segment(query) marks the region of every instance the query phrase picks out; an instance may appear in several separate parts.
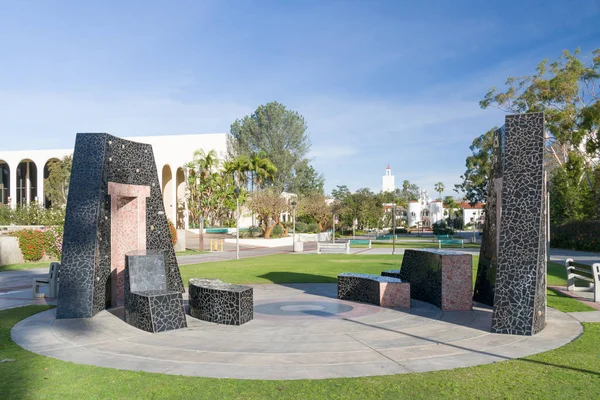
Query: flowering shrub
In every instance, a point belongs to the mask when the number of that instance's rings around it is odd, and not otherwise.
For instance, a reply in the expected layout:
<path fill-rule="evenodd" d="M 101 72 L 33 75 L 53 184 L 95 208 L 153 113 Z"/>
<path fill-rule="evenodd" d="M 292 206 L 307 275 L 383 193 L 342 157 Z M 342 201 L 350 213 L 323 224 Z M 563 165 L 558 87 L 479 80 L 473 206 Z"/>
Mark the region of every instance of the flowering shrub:
<path fill-rule="evenodd" d="M 13 233 L 13 235 L 17 237 L 19 241 L 19 245 L 22 252 L 23 256 L 26 261 L 37 261 L 44 257 L 46 241 L 45 235 L 42 231 L 38 230 L 25 229 Z"/>
<path fill-rule="evenodd" d="M 39 230 L 27 229 L 13 232 L 12 235 L 17 237 L 19 241 L 19 246 L 26 261 L 38 261 L 46 254 L 49 256 L 60 260 L 62 251 L 63 231 L 63 227 L 52 227 Z"/>
<path fill-rule="evenodd" d="M 593 252 L 600 252 L 600 221 L 579 221 L 567 223 L 552 227 L 550 236 L 552 247 Z"/>
<path fill-rule="evenodd" d="M 169 230 L 171 238 L 172 244 L 174 245 L 177 243 L 178 239 L 177 235 L 177 231 L 174 225 L 171 220 L 168 220 Z"/>

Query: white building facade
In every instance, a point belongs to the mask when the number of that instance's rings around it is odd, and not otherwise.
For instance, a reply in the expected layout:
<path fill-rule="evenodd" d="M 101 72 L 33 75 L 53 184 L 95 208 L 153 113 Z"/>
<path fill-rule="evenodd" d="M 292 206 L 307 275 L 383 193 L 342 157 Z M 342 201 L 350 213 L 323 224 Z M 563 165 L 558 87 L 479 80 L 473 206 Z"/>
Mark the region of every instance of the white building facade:
<path fill-rule="evenodd" d="M 158 176 L 162 191 L 165 211 L 169 219 L 175 223 L 178 229 L 188 228 L 188 222 L 186 194 L 186 170 L 184 165 L 193 160 L 193 155 L 196 150 L 201 149 L 206 153 L 214 149 L 220 161 L 224 160 L 226 156 L 226 133 L 211 133 L 209 134 L 130 137 L 124 139 L 152 145 Z M 50 161 L 62 159 L 64 156 L 73 154 L 73 149 L 57 149 L 49 150 L 0 151 L 0 204 L 9 206 L 14 209 L 18 205 L 25 205 L 34 202 L 43 206 L 47 205 L 47 200 L 44 194 L 44 179 L 48 177 L 48 166 Z"/>
<path fill-rule="evenodd" d="M 440 222 L 445 219 L 443 205 L 442 201 L 438 200 L 431 201 L 427 192 L 427 190 L 421 190 L 419 200 L 409 202 L 408 206 L 407 221 L 409 227 L 418 227 L 416 226 L 430 227 L 435 223 Z"/>

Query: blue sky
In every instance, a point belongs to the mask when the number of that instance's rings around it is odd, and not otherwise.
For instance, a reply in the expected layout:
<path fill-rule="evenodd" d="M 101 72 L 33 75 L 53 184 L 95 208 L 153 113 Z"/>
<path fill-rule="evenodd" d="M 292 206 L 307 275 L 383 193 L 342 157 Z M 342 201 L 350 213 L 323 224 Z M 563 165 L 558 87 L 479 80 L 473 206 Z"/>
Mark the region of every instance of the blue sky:
<path fill-rule="evenodd" d="M 478 103 L 490 86 L 502 87 L 508 76 L 531 74 L 540 60 L 557 58 L 562 50 L 580 47 L 584 56 L 600 46 L 600 1 L 504 1 L 494 6 L 482 1 L 254 1 L 56 0 L 18 1 L 0 0 L 0 149 L 7 150 L 66 148 L 73 146 L 76 132 L 107 132 L 120 136 L 156 135 L 227 132 L 232 121 L 254 111 L 258 105 L 276 100 L 305 116 L 312 144 L 312 164 L 326 176 L 326 191 L 345 183 L 352 191 L 365 186 L 379 192 L 386 164 L 390 164 L 398 187 L 404 178 L 432 192 L 435 181 L 446 184 L 445 195 L 453 195 L 452 186 L 459 182 L 472 139 L 504 121 L 502 111 L 480 109 Z"/>

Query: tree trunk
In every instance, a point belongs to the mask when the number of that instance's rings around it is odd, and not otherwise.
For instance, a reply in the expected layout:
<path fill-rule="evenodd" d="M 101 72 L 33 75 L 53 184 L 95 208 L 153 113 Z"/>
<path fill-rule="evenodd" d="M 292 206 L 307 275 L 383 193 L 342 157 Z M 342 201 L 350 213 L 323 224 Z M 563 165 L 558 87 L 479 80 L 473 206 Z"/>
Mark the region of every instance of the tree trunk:
<path fill-rule="evenodd" d="M 270 238 L 271 233 L 275 225 L 270 225 L 272 226 L 267 226 L 266 230 L 264 232 L 264 238 Z"/>

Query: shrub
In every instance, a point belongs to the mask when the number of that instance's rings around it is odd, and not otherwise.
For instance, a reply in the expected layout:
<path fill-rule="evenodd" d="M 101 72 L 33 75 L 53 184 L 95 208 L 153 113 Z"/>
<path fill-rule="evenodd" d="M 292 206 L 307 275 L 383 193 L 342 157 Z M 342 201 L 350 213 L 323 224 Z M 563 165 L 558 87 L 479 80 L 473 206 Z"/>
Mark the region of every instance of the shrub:
<path fill-rule="evenodd" d="M 64 225 L 65 213 L 65 207 L 59 207 L 47 209 L 36 204 L 32 204 L 28 206 L 18 206 L 14 211 L 8 206 L 0 205 L 0 225 Z"/>
<path fill-rule="evenodd" d="M 317 223 L 309 223 L 307 226 L 307 233 L 319 233 L 319 227 Z"/>
<path fill-rule="evenodd" d="M 296 231 L 296 233 L 307 233 L 308 231 L 308 224 L 302 221 L 297 221 L 295 225 Z"/>
<path fill-rule="evenodd" d="M 39 261 L 45 254 L 60 261 L 62 255 L 63 233 L 63 226 L 57 227 L 45 228 L 40 230 L 26 229 L 13 232 L 11 235 L 17 237 L 19 241 L 19 245 L 25 261 Z"/>
<path fill-rule="evenodd" d="M 26 229 L 11 233 L 18 238 L 19 246 L 26 261 L 38 261 L 44 256 L 46 244 L 46 235 L 41 230 Z"/>
<path fill-rule="evenodd" d="M 175 245 L 177 243 L 178 239 L 177 235 L 177 231 L 172 221 L 169 218 L 168 222 L 169 230 L 172 243 L 172 245 Z"/>
<path fill-rule="evenodd" d="M 552 247 L 584 251 L 596 252 L 600 252 L 600 219 L 593 221 L 579 221 L 571 222 L 556 226 L 552 226 L 550 237 Z"/>
<path fill-rule="evenodd" d="M 62 249 L 64 228 L 61 226 L 56 226 L 58 227 L 53 227 L 42 230 L 45 236 L 45 252 L 50 256 L 59 260 L 61 259 L 62 253 Z"/>
<path fill-rule="evenodd" d="M 435 235 L 453 235 L 454 233 L 453 229 L 448 227 L 444 221 L 438 223 L 434 223 L 432 227 L 433 233 Z"/>
<path fill-rule="evenodd" d="M 283 227 L 279 224 L 278 224 L 273 227 L 273 228 L 270 236 L 273 238 L 278 238 L 282 236 L 284 232 L 284 231 Z"/>

